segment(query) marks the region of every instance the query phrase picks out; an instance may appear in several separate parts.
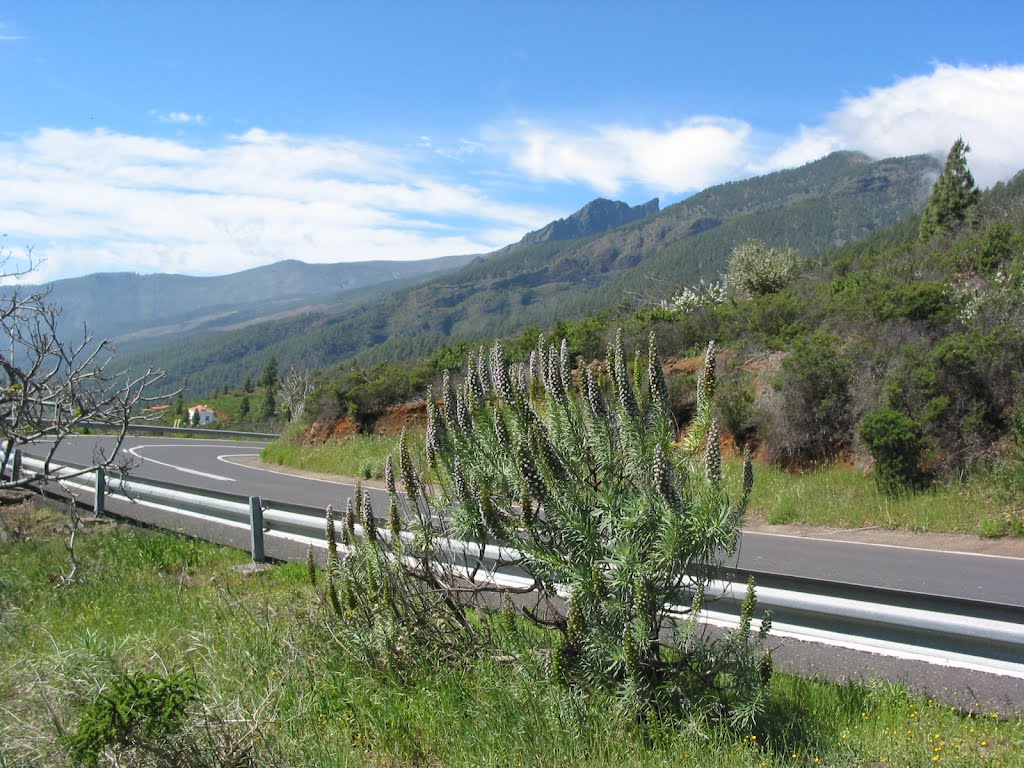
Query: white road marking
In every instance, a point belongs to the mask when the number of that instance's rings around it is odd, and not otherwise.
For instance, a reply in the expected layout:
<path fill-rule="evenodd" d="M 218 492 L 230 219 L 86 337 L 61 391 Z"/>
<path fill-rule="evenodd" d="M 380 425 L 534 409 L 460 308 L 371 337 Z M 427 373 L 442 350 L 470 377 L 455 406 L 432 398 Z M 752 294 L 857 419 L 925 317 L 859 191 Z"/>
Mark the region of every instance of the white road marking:
<path fill-rule="evenodd" d="M 228 464 L 234 466 L 246 467 L 249 466 L 241 462 L 231 461 L 229 459 L 238 458 L 258 457 L 260 453 L 247 453 L 243 454 L 224 454 L 216 456 L 217 460 Z M 255 469 L 255 467 L 249 467 Z"/>
<path fill-rule="evenodd" d="M 232 465 L 245 467 L 256 471 L 285 476 L 297 480 L 308 480 L 314 482 L 324 483 L 354 487 L 356 481 L 341 481 L 307 477 L 306 476 L 293 474 L 289 472 L 270 469 L 263 467 L 257 467 L 237 462 L 230 461 L 231 458 L 243 456 L 250 456 L 253 454 L 230 454 L 228 455 L 218 456 L 218 459 Z M 363 486 L 367 488 L 372 488 L 372 486 Z"/>
<path fill-rule="evenodd" d="M 161 461 L 140 455 L 137 451 L 148 448 L 165 448 L 169 447 L 180 448 L 183 446 L 180 444 L 153 444 L 141 445 L 125 450 L 133 456 L 141 460 L 170 468 L 181 472 L 204 477 L 225 482 L 238 482 L 233 478 L 227 477 L 188 468 Z"/>
<path fill-rule="evenodd" d="M 930 553 L 953 555 L 960 555 L 1022 561 L 1021 557 L 984 553 L 980 553 L 957 550 L 945 550 L 901 545 L 870 542 L 861 542 L 842 539 L 838 539 L 758 531 L 744 531 L 744 536 L 760 536 L 797 539 L 803 541 L 815 541 L 829 543 L 875 547 Z"/>

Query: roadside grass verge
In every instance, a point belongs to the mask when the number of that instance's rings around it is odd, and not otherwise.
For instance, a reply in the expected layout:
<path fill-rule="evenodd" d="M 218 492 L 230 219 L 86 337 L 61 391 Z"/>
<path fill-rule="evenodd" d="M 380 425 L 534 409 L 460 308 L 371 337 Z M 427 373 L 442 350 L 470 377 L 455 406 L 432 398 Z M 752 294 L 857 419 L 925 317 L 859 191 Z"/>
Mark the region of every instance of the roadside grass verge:
<path fill-rule="evenodd" d="M 973 534 L 984 536 L 1024 536 L 1024 462 L 1018 457 L 1008 457 L 960 482 L 907 492 L 894 497 L 885 495 L 879 491 L 872 477 L 861 470 L 847 465 L 830 465 L 810 471 L 791 473 L 766 465 L 757 465 L 749 515 L 773 524 L 788 524 L 843 528 L 876 527 L 890 529 Z M 741 469 L 740 459 L 732 458 L 726 461 L 728 472 L 737 477 Z"/>
<path fill-rule="evenodd" d="M 426 657 L 404 677 L 358 664 L 335 641 L 301 565 L 287 564 L 248 574 L 232 567 L 246 563 L 246 554 L 166 533 L 109 524 L 89 530 L 76 544 L 84 581 L 58 589 L 50 577 L 66 566 L 63 538 L 0 544 L 0 766 L 76 764 L 69 749 L 74 737 L 125 679 L 194 680 L 197 701 L 188 706 L 186 724 L 171 723 L 160 736 L 159 749 L 186 749 L 169 764 L 227 766 L 226 753 L 247 755 L 245 764 L 323 766 L 620 766 L 683 765 L 709 768 L 771 766 L 1024 766 L 1024 727 L 1021 720 L 978 711 L 964 714 L 888 683 L 842 685 L 776 674 L 768 715 L 757 730 L 740 733 L 705 723 L 695 716 L 640 723 L 619 717 L 616 702 L 599 694 L 585 696 L 552 683 L 546 676 L 544 638 L 526 624 L 512 624 L 486 653 L 448 667 Z M 130 736 L 143 741 L 145 728 Z"/>
<path fill-rule="evenodd" d="M 387 436 L 358 435 L 319 444 L 304 444 L 298 435 L 293 434 L 271 443 L 260 452 L 263 461 L 310 471 L 364 479 L 379 479 L 383 477 L 385 463 L 388 453 L 397 457 L 399 438 Z M 414 453 L 420 449 L 424 436 L 422 431 L 409 432 L 407 440 Z"/>

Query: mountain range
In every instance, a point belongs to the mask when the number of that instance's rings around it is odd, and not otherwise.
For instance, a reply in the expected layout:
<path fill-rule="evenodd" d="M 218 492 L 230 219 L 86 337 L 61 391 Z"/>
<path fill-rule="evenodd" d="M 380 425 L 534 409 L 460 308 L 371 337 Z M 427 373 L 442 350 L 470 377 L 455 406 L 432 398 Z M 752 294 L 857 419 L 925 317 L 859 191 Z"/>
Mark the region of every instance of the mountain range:
<path fill-rule="evenodd" d="M 40 286 L 25 286 L 26 290 L 40 289 L 50 291 L 50 301 L 61 308 L 60 331 L 65 335 L 86 325 L 95 337 L 112 339 L 115 343 L 149 341 L 154 339 L 177 340 L 188 334 L 238 329 L 255 321 L 265 321 L 315 309 L 322 311 L 338 311 L 363 299 L 367 290 L 386 283 L 393 287 L 467 264 L 475 257 L 466 255 L 405 262 L 380 261 L 328 264 L 309 264 L 293 259 L 226 275 L 205 277 L 170 274 L 98 273 L 56 281 Z"/>
<path fill-rule="evenodd" d="M 558 320 L 629 301 L 655 301 L 688 284 L 721 276 L 733 246 L 751 237 L 797 249 L 810 259 L 920 210 L 941 165 L 934 157 L 924 155 L 873 161 L 859 152 L 838 152 L 802 167 L 712 187 L 661 210 L 657 199 L 636 207 L 601 198 L 493 253 L 416 262 L 315 265 L 286 262 L 219 278 L 186 278 L 178 276 L 98 275 L 53 284 L 55 298 L 69 315 L 81 314 L 97 328 L 97 313 L 109 307 L 111 290 L 130 297 L 121 316 L 108 320 L 134 365 L 157 364 L 197 395 L 254 376 L 272 355 L 284 367 L 322 367 L 356 358 L 363 364 L 422 356 L 446 342 L 499 337 L 532 325 L 551 328 Z"/>

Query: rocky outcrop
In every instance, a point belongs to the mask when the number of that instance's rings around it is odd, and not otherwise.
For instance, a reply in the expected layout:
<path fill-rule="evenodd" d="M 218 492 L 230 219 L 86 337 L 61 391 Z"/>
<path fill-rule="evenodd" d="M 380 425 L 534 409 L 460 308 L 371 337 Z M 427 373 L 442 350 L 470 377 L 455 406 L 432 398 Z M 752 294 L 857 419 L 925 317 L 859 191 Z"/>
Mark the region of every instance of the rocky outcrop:
<path fill-rule="evenodd" d="M 592 201 L 570 216 L 550 223 L 541 229 L 527 234 L 517 245 L 526 246 L 544 242 L 577 239 L 599 234 L 623 225 L 642 219 L 659 212 L 660 208 L 659 199 L 655 198 L 644 204 L 631 207 L 623 202 L 599 198 Z"/>

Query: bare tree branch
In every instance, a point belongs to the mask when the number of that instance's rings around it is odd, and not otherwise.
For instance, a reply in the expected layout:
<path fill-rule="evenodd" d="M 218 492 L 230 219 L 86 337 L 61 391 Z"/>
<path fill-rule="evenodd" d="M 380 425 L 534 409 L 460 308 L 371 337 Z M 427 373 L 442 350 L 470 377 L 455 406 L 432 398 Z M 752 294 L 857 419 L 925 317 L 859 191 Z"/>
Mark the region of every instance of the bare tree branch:
<path fill-rule="evenodd" d="M 156 385 L 165 377 L 165 372 L 151 368 L 139 373 L 116 367 L 114 345 L 107 339 L 95 339 L 84 326 L 73 341 L 62 339 L 58 324 L 60 309 L 49 301 L 49 290 L 17 283 L 39 265 L 28 250 L 25 260 L 15 260 L 9 250 L 0 250 L 0 283 L 8 284 L 0 291 L 0 459 L 6 468 L 15 450 L 31 445 L 47 445 L 43 470 L 16 478 L 0 479 L 0 489 L 18 487 L 53 477 L 52 462 L 61 443 L 88 424 L 112 431 L 116 436 L 113 446 L 93 454 L 91 466 L 81 470 L 80 475 L 117 464 L 125 435 L 131 423 L 145 419 L 144 408 L 174 396 L 176 392 L 155 392 Z"/>
<path fill-rule="evenodd" d="M 279 383 L 279 393 L 282 403 L 288 408 L 292 422 L 298 422 L 304 410 L 306 400 L 315 389 L 316 383 L 314 374 L 307 370 L 299 370 L 291 368 L 289 374 Z"/>

